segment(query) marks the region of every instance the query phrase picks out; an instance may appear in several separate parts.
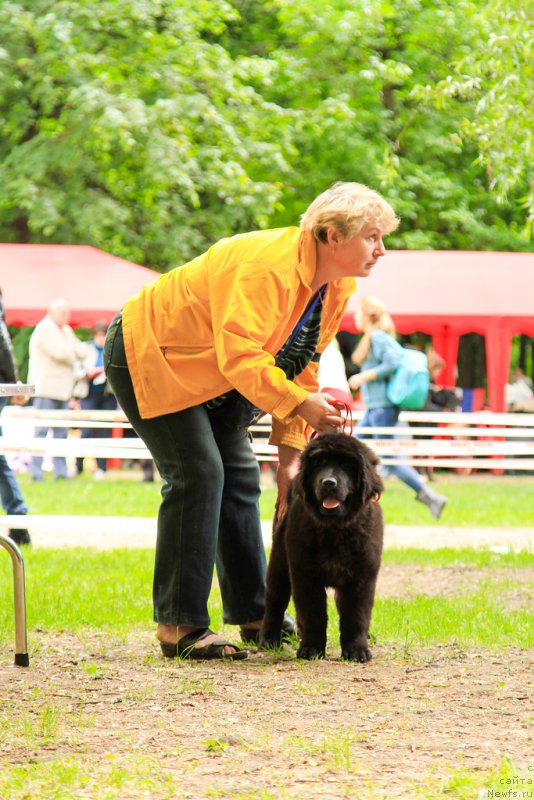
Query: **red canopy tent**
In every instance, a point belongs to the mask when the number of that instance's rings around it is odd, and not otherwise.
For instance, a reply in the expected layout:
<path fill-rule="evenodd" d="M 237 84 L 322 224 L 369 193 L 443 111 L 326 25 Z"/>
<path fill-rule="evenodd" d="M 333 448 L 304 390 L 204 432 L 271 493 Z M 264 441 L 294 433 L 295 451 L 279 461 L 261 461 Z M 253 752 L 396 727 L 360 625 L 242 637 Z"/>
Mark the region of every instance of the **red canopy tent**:
<path fill-rule="evenodd" d="M 44 317 L 52 300 L 61 297 L 67 301 L 71 309 L 71 322 L 73 326 L 92 327 L 95 322 L 102 320 L 109 322 L 128 298 L 158 277 L 159 273 L 114 256 L 91 246 L 73 245 L 0 244 L 0 287 L 2 291 L 8 324 L 33 326 Z"/>
<path fill-rule="evenodd" d="M 434 349 L 444 357 L 446 366 L 442 381 L 445 385 L 454 386 L 459 336 L 473 331 L 485 336 L 489 407 L 494 411 L 504 411 L 504 387 L 509 375 L 512 336 L 523 333 L 534 337 L 534 253 L 454 251 L 389 251 L 379 261 L 369 277 L 358 281 L 358 290 L 351 298 L 341 328 L 356 333 L 354 314 L 361 296 L 375 295 L 385 303 L 400 333 L 407 334 L 417 331 L 432 335 Z"/>
<path fill-rule="evenodd" d="M 471 332 L 481 333 L 486 339 L 489 403 L 493 411 L 504 410 L 504 386 L 508 378 L 512 336 L 521 332 L 534 337 L 534 254 L 457 251 L 388 251 L 367 279 L 361 279 L 342 323 L 343 329 L 355 332 L 354 314 L 360 296 L 373 293 L 385 302 L 400 332 L 405 334 L 421 331 L 432 336 L 434 347 L 446 359 L 445 384 L 454 385 L 459 335 Z M 0 287 L 3 292 L 8 324 L 35 325 L 46 313 L 50 301 L 57 297 L 65 297 L 72 310 L 71 324 L 90 328 L 98 319 L 109 321 L 128 298 L 160 274 L 92 247 L 74 245 L 0 244 Z"/>

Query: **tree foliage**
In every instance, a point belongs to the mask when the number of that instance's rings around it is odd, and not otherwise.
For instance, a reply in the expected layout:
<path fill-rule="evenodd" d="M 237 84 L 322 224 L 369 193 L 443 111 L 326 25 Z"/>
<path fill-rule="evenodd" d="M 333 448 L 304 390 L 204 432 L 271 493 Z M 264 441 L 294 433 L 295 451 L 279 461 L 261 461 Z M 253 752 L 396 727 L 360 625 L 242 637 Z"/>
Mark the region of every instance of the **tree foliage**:
<path fill-rule="evenodd" d="M 295 223 L 311 198 L 335 180 L 359 180 L 380 189 L 402 216 L 402 226 L 389 242 L 395 247 L 454 249 L 532 249 L 528 228 L 534 206 L 531 169 L 533 0 L 492 0 L 487 4 L 472 0 L 267 0 L 59 0 L 9 0 L 0 6 L 0 236 L 4 241 L 89 243 L 151 267 L 166 269 L 193 256 L 221 236 L 260 226 Z"/>
<path fill-rule="evenodd" d="M 487 99 L 487 85 L 446 96 L 442 87 L 449 84 L 453 74 L 469 61 L 473 70 L 487 63 L 488 25 L 501 23 L 489 15 L 481 15 L 479 3 L 426 0 L 379 0 L 355 4 L 342 0 L 321 4 L 306 0 L 277 0 L 278 41 L 268 54 L 273 65 L 266 83 L 256 89 L 280 105 L 293 108 L 299 115 L 294 137 L 299 159 L 293 159 L 295 178 L 282 197 L 283 210 L 275 220 L 285 222 L 295 218 L 305 198 L 333 180 L 354 178 L 378 187 L 392 200 L 404 222 L 390 242 L 401 248 L 524 249 L 531 246 L 525 234 L 527 215 L 522 205 L 529 186 L 524 154 L 518 142 L 509 136 L 508 161 L 496 162 L 491 176 L 483 155 L 485 141 L 482 127 L 468 126 L 466 120 L 482 120 L 480 108 Z M 496 192 L 495 174 L 503 185 L 506 169 L 518 171 L 517 180 L 506 183 L 506 195 Z M 529 65 L 517 56 L 516 70 L 525 84 Z M 257 32 L 253 25 L 250 58 L 255 59 Z M 242 0 L 242 14 L 255 5 Z M 524 20 L 526 33 L 533 26 Z M 242 58 L 242 37 L 239 52 Z"/>
<path fill-rule="evenodd" d="M 0 82 L 4 89 L 0 103 L 3 134 L 0 145 L 2 196 L 0 203 L 0 228 L 7 241 L 73 242 L 93 244 L 150 266 L 167 266 L 192 255 L 211 241 L 230 231 L 266 223 L 279 194 L 280 176 L 289 169 L 283 157 L 287 113 L 265 102 L 240 76 L 240 71 L 225 50 L 213 41 L 235 13 L 228 3 L 205 0 L 192 4 L 183 0 L 36 0 L 32 2 L 4 3 L 0 9 L 1 53 Z"/>
<path fill-rule="evenodd" d="M 473 48 L 462 58 L 458 59 L 449 75 L 434 86 L 427 86 L 418 94 L 448 108 L 454 100 L 471 100 L 471 114 L 463 119 L 459 134 L 465 140 L 475 141 L 478 149 L 478 161 L 486 170 L 489 187 L 502 203 L 517 188 L 526 192 L 519 202 L 526 211 L 529 231 L 534 221 L 534 178 L 532 168 L 534 132 L 534 0 L 523 0 L 521 4 L 498 0 L 483 5 L 476 13 L 482 47 Z"/>

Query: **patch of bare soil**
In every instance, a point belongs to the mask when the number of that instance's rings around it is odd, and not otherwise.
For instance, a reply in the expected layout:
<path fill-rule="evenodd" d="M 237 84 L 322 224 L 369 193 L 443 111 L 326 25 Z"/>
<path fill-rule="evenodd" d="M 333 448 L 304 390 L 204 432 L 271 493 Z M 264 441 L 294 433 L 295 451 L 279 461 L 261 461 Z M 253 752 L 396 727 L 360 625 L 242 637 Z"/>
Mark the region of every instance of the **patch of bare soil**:
<path fill-rule="evenodd" d="M 518 768 L 533 768 L 530 714 L 532 707 L 532 653 L 515 649 L 500 653 L 460 650 L 454 647 L 411 649 L 408 657 L 398 648 L 373 645 L 374 660 L 366 665 L 342 663 L 334 652 L 323 662 L 297 662 L 290 647 L 282 654 L 256 653 L 243 662 L 209 662 L 163 661 L 151 631 L 120 638 L 99 633 L 82 637 L 48 632 L 32 634 L 31 666 L 26 670 L 3 663 L 0 669 L 0 726 L 7 715 L 16 714 L 42 727 L 48 709 L 56 709 L 58 724 L 49 736 L 22 736 L 0 740 L 0 762 L 9 765 L 75 759 L 96 774 L 112 760 L 117 768 L 134 771 L 143 760 L 153 761 L 162 776 L 161 788 L 105 795 L 123 800 L 182 798 L 322 798 L 419 798 L 422 782 L 450 779 L 451 769 L 473 772 L 495 769 L 507 755 Z M 451 587 L 451 574 L 442 586 L 439 570 L 387 566 L 381 575 L 381 595 Z M 473 578 L 458 570 L 455 589 Z M 162 779 L 172 777 L 172 793 Z"/>

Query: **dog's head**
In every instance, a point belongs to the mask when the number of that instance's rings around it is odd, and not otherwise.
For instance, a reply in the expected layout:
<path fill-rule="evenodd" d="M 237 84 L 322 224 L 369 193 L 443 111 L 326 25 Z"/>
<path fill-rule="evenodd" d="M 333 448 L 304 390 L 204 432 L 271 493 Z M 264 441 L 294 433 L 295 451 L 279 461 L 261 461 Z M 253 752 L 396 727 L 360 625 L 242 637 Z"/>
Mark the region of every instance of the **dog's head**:
<path fill-rule="evenodd" d="M 328 518 L 337 518 L 343 521 L 355 517 L 366 504 L 375 500 L 383 490 L 383 483 L 376 470 L 379 460 L 375 453 L 361 441 L 342 432 L 321 433 L 310 442 L 302 453 L 300 468 L 294 489 L 302 496 L 310 510 L 324 521 Z"/>

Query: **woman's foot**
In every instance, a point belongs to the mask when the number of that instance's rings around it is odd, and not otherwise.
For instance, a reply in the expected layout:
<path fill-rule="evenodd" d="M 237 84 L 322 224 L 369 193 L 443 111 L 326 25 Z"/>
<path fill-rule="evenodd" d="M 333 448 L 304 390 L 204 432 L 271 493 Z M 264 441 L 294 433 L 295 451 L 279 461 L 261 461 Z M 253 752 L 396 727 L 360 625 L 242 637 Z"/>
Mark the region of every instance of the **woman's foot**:
<path fill-rule="evenodd" d="M 180 626 L 163 624 L 159 623 L 157 629 L 157 637 L 160 643 L 163 645 L 176 647 L 178 640 L 193 633 L 198 630 L 204 630 L 193 626 Z M 217 645 L 223 641 L 222 637 L 215 633 L 211 633 L 194 644 L 193 649 L 197 648 L 201 649 L 211 644 Z M 239 648 L 226 645 L 221 652 L 226 656 L 230 656 L 238 652 Z"/>
<path fill-rule="evenodd" d="M 257 644 L 259 640 L 259 632 L 261 627 L 262 621 L 261 619 L 256 621 L 244 624 L 240 626 L 240 630 L 241 640 L 246 643 L 250 643 Z M 297 633 L 297 628 L 295 619 L 289 614 L 286 611 L 282 624 L 282 639 L 289 641 L 291 637 Z"/>

